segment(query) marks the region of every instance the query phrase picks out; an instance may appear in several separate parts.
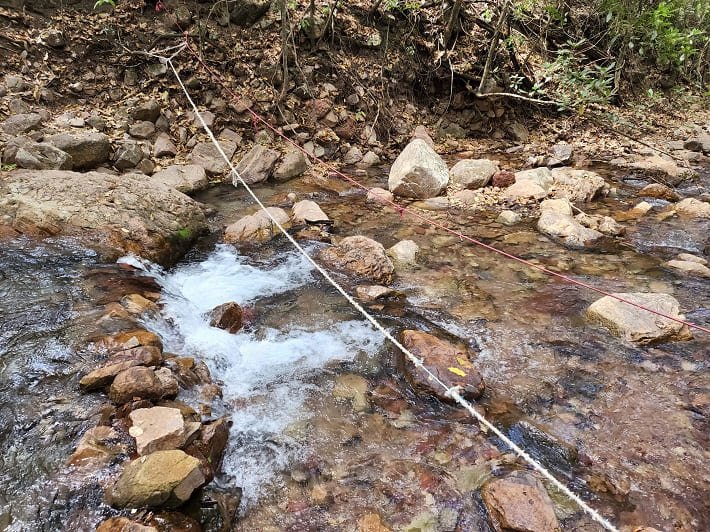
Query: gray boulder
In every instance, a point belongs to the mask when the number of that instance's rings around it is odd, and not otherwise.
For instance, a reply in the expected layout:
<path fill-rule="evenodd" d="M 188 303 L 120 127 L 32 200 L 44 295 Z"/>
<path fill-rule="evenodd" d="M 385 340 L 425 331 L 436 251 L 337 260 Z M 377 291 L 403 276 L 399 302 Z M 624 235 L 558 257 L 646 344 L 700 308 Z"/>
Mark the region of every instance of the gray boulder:
<path fill-rule="evenodd" d="M 294 149 L 286 153 L 282 161 L 273 174 L 274 181 L 284 182 L 299 176 L 303 174 L 308 168 L 308 161 L 305 155 L 299 150 Z"/>
<path fill-rule="evenodd" d="M 3 155 L 4 162 L 9 163 L 14 163 L 20 168 L 41 170 L 46 169 L 69 170 L 73 167 L 72 157 L 68 154 L 57 148 L 47 143 L 37 143 L 21 137 L 16 139 L 12 139 L 8 144 Z"/>
<path fill-rule="evenodd" d="M 229 170 L 229 166 L 212 142 L 202 142 L 195 145 L 190 155 L 189 160 L 192 164 L 202 166 L 209 175 L 219 175 Z M 240 137 L 236 134 L 232 135 L 225 135 L 225 131 L 217 140 L 230 162 L 240 141 Z"/>
<path fill-rule="evenodd" d="M 553 196 L 556 198 L 566 198 L 573 202 L 589 202 L 601 193 L 609 189 L 608 185 L 600 175 L 594 172 L 586 170 L 579 170 L 565 167 L 553 169 L 551 174 L 554 181 L 552 186 Z"/>
<path fill-rule="evenodd" d="M 260 144 L 256 144 L 242 159 L 237 165 L 236 170 L 243 180 L 249 185 L 259 183 L 265 181 L 270 177 L 275 165 L 279 158 L 280 154 L 275 150 L 270 149 Z M 238 179 L 235 175 L 233 181 L 235 186 L 241 185 Z"/>
<path fill-rule="evenodd" d="M 468 189 L 475 189 L 485 187 L 489 182 L 492 177 L 499 169 L 496 163 L 487 159 L 465 159 L 457 162 L 450 171 L 451 184 L 460 185 Z"/>
<path fill-rule="evenodd" d="M 1 125 L 2 130 L 9 135 L 19 135 L 30 131 L 39 129 L 42 122 L 42 118 L 40 114 L 36 113 L 24 113 L 11 116 L 4 121 Z"/>
<path fill-rule="evenodd" d="M 205 169 L 201 166 L 197 165 L 172 165 L 154 174 L 151 178 L 151 182 L 161 183 L 167 186 L 174 188 L 182 193 L 189 194 L 206 189 L 209 185 L 209 183 Z"/>
<path fill-rule="evenodd" d="M 389 190 L 395 194 L 400 196 L 421 199 L 436 197 L 445 189 L 449 181 L 449 172 L 446 164 L 440 156 L 428 145 L 426 141 L 416 137 L 405 148 L 392 165 L 389 176 L 388 185 Z"/>
<path fill-rule="evenodd" d="M 116 154 L 116 159 L 114 163 L 114 167 L 120 170 L 124 170 L 136 167 L 143 159 L 145 155 L 142 147 L 139 143 L 128 141 L 120 147 Z"/>
<path fill-rule="evenodd" d="M 72 157 L 74 169 L 88 169 L 93 168 L 108 161 L 110 156 L 111 149 L 109 137 L 103 133 L 92 131 L 80 131 L 69 133 L 60 133 L 48 136 L 44 141 L 67 153 Z"/>

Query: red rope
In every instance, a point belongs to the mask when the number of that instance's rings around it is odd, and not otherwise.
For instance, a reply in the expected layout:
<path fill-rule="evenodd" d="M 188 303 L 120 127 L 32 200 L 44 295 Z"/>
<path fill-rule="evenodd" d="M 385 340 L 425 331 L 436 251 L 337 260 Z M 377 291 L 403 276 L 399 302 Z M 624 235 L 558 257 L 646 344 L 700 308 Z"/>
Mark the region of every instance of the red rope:
<path fill-rule="evenodd" d="M 380 198 L 381 202 L 391 205 L 402 215 L 406 213 L 419 220 L 458 237 L 477 246 L 515 261 L 571 284 L 588 289 L 639 309 L 703 332 L 710 333 L 710 329 L 694 323 L 674 317 L 629 300 L 584 282 L 554 271 L 492 246 L 460 232 L 407 207 L 385 198 Z M 233 98 L 250 113 L 254 121 L 258 121 L 270 130 L 310 158 L 316 161 L 336 175 L 368 193 L 371 189 L 346 174 L 342 173 L 339 169 L 309 152 L 272 125 L 264 118 L 243 102 L 242 98 L 229 87 L 219 74 L 209 67 L 197 51 L 193 47 L 188 34 L 184 32 L 187 48 L 214 80 Z"/>

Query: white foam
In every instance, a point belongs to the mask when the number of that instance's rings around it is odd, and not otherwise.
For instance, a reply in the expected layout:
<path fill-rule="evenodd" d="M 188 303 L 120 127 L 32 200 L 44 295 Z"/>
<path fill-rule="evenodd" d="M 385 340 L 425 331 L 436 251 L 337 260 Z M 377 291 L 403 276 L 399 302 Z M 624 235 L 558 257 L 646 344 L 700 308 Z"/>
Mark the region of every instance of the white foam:
<path fill-rule="evenodd" d="M 311 383 L 318 374 L 333 363 L 353 360 L 360 353 L 375 354 L 383 344 L 382 338 L 364 321 L 328 321 L 326 310 L 317 329 L 293 327 L 288 330 L 260 329 L 231 334 L 209 326 L 205 314 L 217 305 L 230 301 L 242 304 L 295 289 L 313 281 L 312 266 L 297 254 L 287 254 L 277 262 L 251 265 L 231 247 L 221 245 L 204 262 L 185 265 L 167 274 L 138 261 L 133 262 L 154 274 L 163 287 L 163 319 L 147 325 L 162 336 L 166 350 L 200 357 L 208 364 L 214 378 L 223 381 L 224 400 L 233 421 L 230 445 L 222 468 L 230 483 L 244 489 L 243 497 L 247 505 L 256 501 L 264 490 L 302 449 L 302 445 L 283 434 L 288 425 L 311 417 L 305 404 L 310 395 L 320 393 Z M 299 311 L 294 309 L 295 322 Z"/>

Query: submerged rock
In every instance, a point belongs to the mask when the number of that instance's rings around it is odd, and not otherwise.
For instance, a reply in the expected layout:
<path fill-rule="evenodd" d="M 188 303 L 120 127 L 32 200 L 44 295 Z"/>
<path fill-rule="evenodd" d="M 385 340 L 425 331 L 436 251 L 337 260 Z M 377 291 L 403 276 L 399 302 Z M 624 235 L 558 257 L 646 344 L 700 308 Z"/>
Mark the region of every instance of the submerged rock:
<path fill-rule="evenodd" d="M 411 353 L 421 360 L 426 368 L 437 376 L 447 387 L 460 386 L 462 397 L 471 400 L 477 399 L 484 393 L 485 385 L 482 377 L 472 364 L 469 350 L 465 346 L 457 345 L 424 332 L 413 330 L 406 330 L 401 333 L 401 342 Z M 431 380 L 429 374 L 417 366 L 402 353 L 400 353 L 400 364 L 403 368 L 405 377 L 411 386 L 443 401 L 450 402 L 451 398 L 447 397 L 443 388 Z"/>
<path fill-rule="evenodd" d="M 679 201 L 681 198 L 680 194 L 668 186 L 658 183 L 651 183 L 643 188 L 639 193 L 640 196 L 667 200 L 672 202 Z"/>
<path fill-rule="evenodd" d="M 232 334 L 236 333 L 242 328 L 243 322 L 243 315 L 242 308 L 235 302 L 228 302 L 214 308 L 209 314 L 210 322 L 209 320 L 210 326 L 223 329 Z"/>
<path fill-rule="evenodd" d="M 142 408 L 132 411 L 129 415 L 132 425 L 128 433 L 135 438 L 138 455 L 144 456 L 156 451 L 183 448 L 201 427 L 199 422 L 185 422 L 180 409 L 157 406 L 150 408 Z"/>
<path fill-rule="evenodd" d="M 438 196 L 446 187 L 449 181 L 449 174 L 447 166 L 443 160 L 424 140 L 417 138 L 409 143 L 394 162 L 390 170 L 388 185 L 390 191 L 399 196 L 422 199 Z"/>
<path fill-rule="evenodd" d="M 484 486 L 481 493 L 484 502 L 490 514 L 497 523 L 499 529 L 524 532 L 559 532 L 561 529 L 554 511 L 554 507 L 550 498 L 541 482 L 528 473 L 519 473 L 491 481 Z"/>
<path fill-rule="evenodd" d="M 193 491 L 205 483 L 205 478 L 200 469 L 200 461 L 180 450 L 156 451 L 148 456 L 141 457 L 128 464 L 112 488 L 107 494 L 107 500 L 112 506 L 122 508 L 164 507 L 169 508 L 178 507 L 189 499 Z"/>
<path fill-rule="evenodd" d="M 629 341 L 643 345 L 659 341 L 672 339 L 683 340 L 693 338 L 688 327 L 680 323 L 632 306 L 609 296 L 605 296 L 592 304 L 587 311 L 588 317 L 594 321 L 599 322 L 610 330 L 613 334 L 622 336 Z M 631 302 L 665 314 L 677 319 L 685 319 L 679 312 L 680 305 L 676 299 L 670 295 L 661 293 L 616 293 L 615 295 Z"/>
<path fill-rule="evenodd" d="M 67 462 L 68 465 L 82 467 L 91 466 L 97 468 L 106 464 L 116 455 L 124 450 L 114 444 L 118 439 L 118 434 L 113 428 L 105 426 L 99 426 L 89 429 L 81 438 L 76 449 Z"/>
<path fill-rule="evenodd" d="M 232 243 L 237 243 L 260 242 L 269 240 L 281 232 L 274 222 L 262 209 L 255 214 L 246 216 L 226 228 L 224 238 L 225 242 Z M 283 209 L 275 207 L 268 207 L 267 209 L 283 228 L 287 229 L 291 227 L 291 221 L 289 216 Z"/>
<path fill-rule="evenodd" d="M 173 189 L 150 182 L 142 175 L 130 174 L 119 176 L 96 172 L 81 173 L 55 170 L 21 170 L 8 173 L 0 183 L 0 210 L 5 216 L 5 223 L 21 231 L 32 231 L 42 234 L 77 236 L 85 243 L 111 255 L 133 253 L 168 266 L 178 259 L 207 227 L 205 215 L 197 203 Z"/>
<path fill-rule="evenodd" d="M 389 284 L 393 281 L 394 266 L 386 254 L 384 247 L 372 239 L 362 236 L 351 236 L 343 239 L 337 245 L 326 248 L 320 254 L 320 258 L 330 266 L 368 280 L 377 284 Z"/>

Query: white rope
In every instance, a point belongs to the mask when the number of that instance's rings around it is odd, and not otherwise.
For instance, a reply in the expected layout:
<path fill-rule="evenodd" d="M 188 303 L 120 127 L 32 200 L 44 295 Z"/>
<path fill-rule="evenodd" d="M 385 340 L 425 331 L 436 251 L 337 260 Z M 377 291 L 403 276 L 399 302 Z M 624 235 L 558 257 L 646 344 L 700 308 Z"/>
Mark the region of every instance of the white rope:
<path fill-rule="evenodd" d="M 431 380 L 445 390 L 445 394 L 467 410 L 477 421 L 493 433 L 536 471 L 548 480 L 558 489 L 577 504 L 580 508 L 603 527 L 611 532 L 618 532 L 618 529 L 550 473 L 549 471 L 498 429 L 460 395 L 460 388 L 456 386 L 450 387 L 424 365 L 423 361 L 414 355 L 405 347 L 332 278 L 330 274 L 311 257 L 277 220 L 260 200 L 237 171 L 221 147 L 215 136 L 206 123 L 180 77 L 172 61 L 173 57 L 167 58 L 161 58 L 172 70 L 176 78 L 200 123 L 219 153 L 228 165 L 232 173 L 244 187 L 251 197 L 267 215 L 271 221 L 290 242 L 319 273 L 376 329 L 386 338 L 392 342 L 415 366 L 425 372 Z"/>

